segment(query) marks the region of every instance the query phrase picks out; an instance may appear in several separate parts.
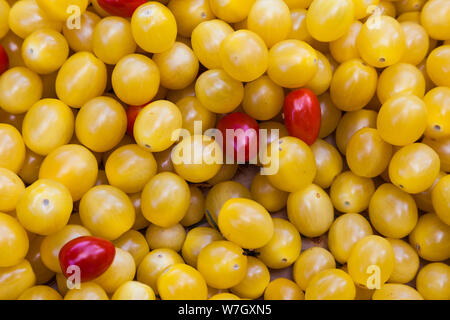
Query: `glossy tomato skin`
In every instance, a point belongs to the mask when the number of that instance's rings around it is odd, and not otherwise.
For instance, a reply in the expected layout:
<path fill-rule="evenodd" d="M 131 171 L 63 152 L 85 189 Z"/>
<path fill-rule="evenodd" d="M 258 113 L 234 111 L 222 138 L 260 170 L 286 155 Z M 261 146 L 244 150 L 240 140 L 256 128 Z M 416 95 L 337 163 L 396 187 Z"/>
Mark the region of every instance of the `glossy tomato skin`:
<path fill-rule="evenodd" d="M 115 246 L 109 241 L 101 238 L 90 236 L 83 236 L 73 239 L 65 244 L 60 251 L 59 257 L 61 268 L 65 276 L 69 278 L 73 271 L 67 272 L 69 266 L 74 265 L 80 267 L 80 276 L 81 282 L 85 282 L 93 280 L 105 272 L 113 262 L 115 255 Z"/>
<path fill-rule="evenodd" d="M 0 75 L 8 69 L 9 63 L 9 59 L 7 54 L 5 50 L 1 44 L 0 46 Z"/>
<path fill-rule="evenodd" d="M 148 1 L 146 0 L 98 0 L 98 4 L 106 11 L 111 14 L 116 16 L 127 17 L 131 17 L 134 12 L 136 8 Z"/>
<path fill-rule="evenodd" d="M 133 134 L 134 124 L 137 116 L 140 111 L 146 105 L 138 106 L 130 106 L 132 105 L 128 106 L 126 113 L 127 115 L 127 132 L 129 136 L 133 137 Z"/>
<path fill-rule="evenodd" d="M 216 128 L 221 131 L 223 138 L 223 148 L 228 158 L 233 158 L 235 161 L 242 162 L 244 159 L 246 163 L 256 158 L 258 152 L 259 132 L 259 126 L 256 120 L 244 113 L 240 112 L 235 112 L 227 115 L 220 120 Z M 234 130 L 235 138 L 234 136 L 233 145 L 230 145 L 227 140 L 227 136 L 226 134 L 227 130 Z M 239 129 L 243 131 L 244 134 L 239 134 Z M 245 150 L 245 157 L 242 156 Z M 250 147 L 255 146 L 257 147 Z"/>
<path fill-rule="evenodd" d="M 320 129 L 321 119 L 321 113 L 320 104 L 317 97 L 310 89 L 302 88 L 293 91 L 286 96 L 284 104 L 284 119 L 285 125 L 290 135 L 299 138 L 309 145 L 312 145 L 318 137 Z"/>

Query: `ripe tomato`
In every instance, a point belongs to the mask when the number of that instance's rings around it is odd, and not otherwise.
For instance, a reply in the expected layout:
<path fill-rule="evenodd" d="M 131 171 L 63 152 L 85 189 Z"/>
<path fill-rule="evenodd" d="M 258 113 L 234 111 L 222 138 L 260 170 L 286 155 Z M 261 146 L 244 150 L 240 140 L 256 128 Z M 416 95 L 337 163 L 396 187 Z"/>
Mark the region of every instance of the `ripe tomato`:
<path fill-rule="evenodd" d="M 240 112 L 234 112 L 236 113 L 231 113 L 224 117 L 220 120 L 217 127 L 221 132 L 223 136 L 223 146 L 227 156 L 242 164 L 243 161 L 248 162 L 256 157 L 258 152 L 259 130 L 259 126 L 256 120 L 245 114 Z M 228 144 L 232 142 L 230 138 L 227 139 L 227 130 L 232 130 L 233 146 Z M 245 156 L 243 156 L 243 152 L 245 152 Z"/>
<path fill-rule="evenodd" d="M 127 132 L 129 136 L 133 137 L 133 134 L 134 124 L 137 116 L 140 111 L 146 105 L 137 106 L 133 106 L 129 105 L 126 111 L 127 117 Z"/>
<path fill-rule="evenodd" d="M 9 63 L 9 59 L 7 54 L 5 50 L 1 44 L 0 46 L 0 75 L 8 69 Z"/>
<path fill-rule="evenodd" d="M 88 236 L 84 236 L 73 239 L 65 244 L 60 251 L 59 258 L 62 271 L 66 277 L 70 276 L 72 272 L 67 272 L 69 266 L 74 265 L 80 267 L 80 277 L 82 282 L 93 280 L 105 272 L 113 262 L 115 255 L 115 247 L 111 242 L 98 237 Z"/>
<path fill-rule="evenodd" d="M 98 4 L 105 10 L 111 14 L 116 16 L 127 17 L 131 17 L 135 10 L 141 5 L 147 2 L 147 0 L 98 0 Z"/>
<path fill-rule="evenodd" d="M 317 97 L 310 89 L 303 88 L 291 92 L 286 96 L 284 104 L 284 119 L 285 125 L 290 135 L 299 138 L 309 145 L 312 145 L 318 137 L 320 129 L 321 119 L 321 113 L 320 104 Z"/>

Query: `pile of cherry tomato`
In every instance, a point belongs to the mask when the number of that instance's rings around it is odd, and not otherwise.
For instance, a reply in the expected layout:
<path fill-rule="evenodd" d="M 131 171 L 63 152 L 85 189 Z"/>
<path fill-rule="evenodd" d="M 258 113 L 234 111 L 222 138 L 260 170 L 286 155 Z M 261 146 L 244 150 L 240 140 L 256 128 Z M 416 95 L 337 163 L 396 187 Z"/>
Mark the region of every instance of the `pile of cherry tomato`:
<path fill-rule="evenodd" d="M 450 0 L 0 0 L 0 299 L 102 300 L 209 299 L 217 300 L 260 299 L 275 300 L 356 299 L 435 299 L 450 300 Z M 205 133 L 214 127 L 223 133 L 240 129 L 245 135 L 219 142 Z M 189 148 L 202 150 L 199 163 L 171 161 Z M 172 134 L 181 128 L 192 134 L 175 141 Z M 267 148 L 261 147 L 261 130 L 268 130 Z M 265 176 L 264 170 L 277 161 L 277 171 Z M 206 161 L 207 156 L 229 161 Z"/>

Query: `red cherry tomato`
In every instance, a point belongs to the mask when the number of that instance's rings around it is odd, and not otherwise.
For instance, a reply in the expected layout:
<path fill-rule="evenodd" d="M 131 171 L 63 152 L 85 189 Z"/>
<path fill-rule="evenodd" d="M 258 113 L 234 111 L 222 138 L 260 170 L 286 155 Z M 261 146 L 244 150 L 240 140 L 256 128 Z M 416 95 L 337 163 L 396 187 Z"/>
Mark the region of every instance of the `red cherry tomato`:
<path fill-rule="evenodd" d="M 133 137 L 133 133 L 134 125 L 136 118 L 139 112 L 143 109 L 144 105 L 142 106 L 128 106 L 126 113 L 127 115 L 127 133 L 132 137 Z"/>
<path fill-rule="evenodd" d="M 248 162 L 256 157 L 258 152 L 259 126 L 256 120 L 244 113 L 236 112 L 227 115 L 220 120 L 217 127 L 221 132 L 223 136 L 223 142 L 225 153 L 229 159 L 233 159 L 239 163 Z M 232 130 L 228 140 L 227 138 L 227 129 Z"/>
<path fill-rule="evenodd" d="M 9 65 L 9 59 L 7 54 L 5 50 L 1 44 L 0 46 L 0 75 L 8 69 Z"/>
<path fill-rule="evenodd" d="M 111 14 L 116 16 L 127 17 L 131 17 L 136 9 L 141 5 L 147 2 L 147 0 L 98 0 L 98 4 L 105 10 Z"/>
<path fill-rule="evenodd" d="M 76 266 L 80 268 L 80 278 L 82 282 L 93 280 L 105 272 L 113 262 L 115 255 L 115 246 L 109 241 L 101 238 L 90 236 L 83 236 L 74 239 L 65 244 L 60 251 L 59 255 L 60 265 L 63 272 L 66 277 L 70 277 L 73 273 L 73 269 L 68 271 L 68 266 Z"/>
<path fill-rule="evenodd" d="M 285 125 L 290 135 L 299 138 L 309 145 L 312 145 L 318 137 L 321 123 L 321 113 L 320 104 L 317 97 L 310 89 L 303 88 L 291 92 L 286 96 L 284 104 L 284 119 Z"/>

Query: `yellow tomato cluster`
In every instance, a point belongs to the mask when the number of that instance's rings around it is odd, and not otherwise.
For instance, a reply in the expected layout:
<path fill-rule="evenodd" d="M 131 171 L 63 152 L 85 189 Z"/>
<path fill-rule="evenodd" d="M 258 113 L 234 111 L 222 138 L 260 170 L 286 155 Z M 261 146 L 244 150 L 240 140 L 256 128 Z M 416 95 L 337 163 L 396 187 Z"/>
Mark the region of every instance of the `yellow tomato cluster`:
<path fill-rule="evenodd" d="M 131 18 L 112 16 L 94 0 L 0 0 L 0 43 L 9 58 L 9 68 L 0 75 L 0 299 L 47 300 L 263 299 L 270 300 L 437 299 L 450 300 L 450 50 L 450 0 L 187 0 L 147 1 L 136 9 Z M 260 157 L 258 166 L 212 163 L 204 159 L 225 157 L 218 143 L 206 134 L 226 113 L 240 111 L 257 120 L 261 129 L 269 130 L 267 157 Z M 114 261 L 103 275 L 74 289 L 68 289 L 57 256 L 67 241 L 90 234 L 111 241 L 117 249 Z M 318 98 L 321 114 L 319 138 L 311 146 L 290 135 L 283 123 L 284 96 L 297 88 L 309 88 Z M 171 161 L 188 149 L 202 151 L 199 163 Z M 68 24 L 70 4 L 80 8 L 79 27 Z M 278 169 L 269 176 L 255 170 L 275 163 Z M 135 119 L 130 119 L 128 107 L 142 107 Z M 176 140 L 172 134 L 184 129 L 192 135 Z M 202 122 L 202 132 L 196 132 L 196 122 Z M 48 285 L 56 277 L 57 288 Z M 278 138 L 272 135 L 273 128 L 279 130 Z"/>

